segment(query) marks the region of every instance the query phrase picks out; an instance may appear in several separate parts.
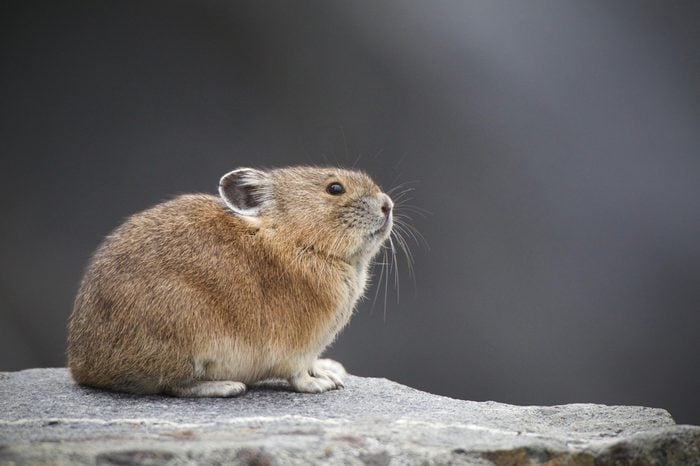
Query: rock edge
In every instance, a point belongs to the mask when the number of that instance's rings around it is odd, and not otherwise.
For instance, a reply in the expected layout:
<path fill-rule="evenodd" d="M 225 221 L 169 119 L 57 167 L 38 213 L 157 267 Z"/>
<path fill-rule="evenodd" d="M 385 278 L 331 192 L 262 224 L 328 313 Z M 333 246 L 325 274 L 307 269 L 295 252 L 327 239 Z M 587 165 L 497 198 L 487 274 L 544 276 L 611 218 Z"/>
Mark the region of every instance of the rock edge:
<path fill-rule="evenodd" d="M 679 464 L 700 465 L 700 427 L 677 425 L 667 411 L 647 407 L 577 404 L 546 407 L 457 400 L 418 391 L 384 379 L 347 377 L 345 389 L 314 395 L 289 392 L 283 383 L 262 384 L 238 399 L 183 399 L 155 396 L 141 397 L 82 388 L 74 384 L 66 369 L 33 369 L 24 371 L 0 373 L 0 464 L 162 464 L 175 465 L 213 463 L 236 464 L 356 464 L 377 465 L 400 464 L 468 464 L 491 465 L 540 464 Z"/>

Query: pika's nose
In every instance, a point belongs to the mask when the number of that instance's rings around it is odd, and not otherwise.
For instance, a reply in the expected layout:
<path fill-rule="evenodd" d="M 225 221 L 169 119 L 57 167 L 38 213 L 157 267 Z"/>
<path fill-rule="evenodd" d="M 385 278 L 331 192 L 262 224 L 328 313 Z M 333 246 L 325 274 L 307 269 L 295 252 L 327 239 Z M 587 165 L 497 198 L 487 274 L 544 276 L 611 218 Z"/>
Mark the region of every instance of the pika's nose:
<path fill-rule="evenodd" d="M 384 194 L 381 206 L 381 209 L 385 217 L 389 216 L 393 208 L 393 203 L 391 199 L 390 199 L 388 195 Z"/>

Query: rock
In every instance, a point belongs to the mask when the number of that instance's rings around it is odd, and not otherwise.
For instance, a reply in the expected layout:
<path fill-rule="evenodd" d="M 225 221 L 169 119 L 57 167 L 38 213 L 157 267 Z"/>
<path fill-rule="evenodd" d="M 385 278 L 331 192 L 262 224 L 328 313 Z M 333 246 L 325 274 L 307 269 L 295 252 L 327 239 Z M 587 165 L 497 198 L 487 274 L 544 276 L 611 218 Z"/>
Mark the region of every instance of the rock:
<path fill-rule="evenodd" d="M 156 396 L 142 397 L 83 388 L 75 385 L 66 369 L 34 369 L 0 374 L 0 464 L 72 464 L 124 465 L 239 464 L 243 465 L 332 464 L 382 465 L 397 464 L 475 464 L 479 465 L 554 464 L 700 464 L 700 427 L 676 425 L 668 411 L 644 407 L 579 404 L 545 407 L 456 400 L 421 392 L 384 379 L 347 376 L 345 389 L 314 395 L 289 392 L 283 382 L 259 385 L 238 399 L 184 399 Z"/>

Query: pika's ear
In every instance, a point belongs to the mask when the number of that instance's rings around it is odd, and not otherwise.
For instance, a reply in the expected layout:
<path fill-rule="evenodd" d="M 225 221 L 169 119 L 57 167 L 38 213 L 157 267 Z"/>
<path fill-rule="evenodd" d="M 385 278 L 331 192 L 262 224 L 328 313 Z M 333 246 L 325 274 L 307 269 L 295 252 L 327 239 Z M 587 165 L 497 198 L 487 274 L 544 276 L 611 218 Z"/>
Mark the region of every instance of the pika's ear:
<path fill-rule="evenodd" d="M 269 198 L 269 177 L 265 172 L 249 168 L 240 168 L 225 174 L 220 180 L 219 185 L 219 194 L 226 204 L 230 208 L 236 213 L 240 215 L 255 217 L 259 216 L 263 205 Z"/>

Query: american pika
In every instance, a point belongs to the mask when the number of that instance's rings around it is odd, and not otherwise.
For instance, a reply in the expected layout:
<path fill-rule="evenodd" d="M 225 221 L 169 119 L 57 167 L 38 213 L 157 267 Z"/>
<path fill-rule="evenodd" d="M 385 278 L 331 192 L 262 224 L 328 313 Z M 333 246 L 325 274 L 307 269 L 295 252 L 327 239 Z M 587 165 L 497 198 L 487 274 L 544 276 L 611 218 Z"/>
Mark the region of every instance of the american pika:
<path fill-rule="evenodd" d="M 322 392 L 340 387 L 342 367 L 317 358 L 347 323 L 366 286 L 370 262 L 391 232 L 393 202 L 365 173 L 337 168 L 293 167 L 269 170 L 242 168 L 227 173 L 220 179 L 219 196 L 196 194 L 184 195 L 132 216 L 105 239 L 90 262 L 78 292 L 69 324 L 68 362 L 74 379 L 82 385 L 141 394 L 162 393 L 184 397 L 233 396 L 243 393 L 247 385 L 269 378 L 284 378 L 298 392 Z"/>

